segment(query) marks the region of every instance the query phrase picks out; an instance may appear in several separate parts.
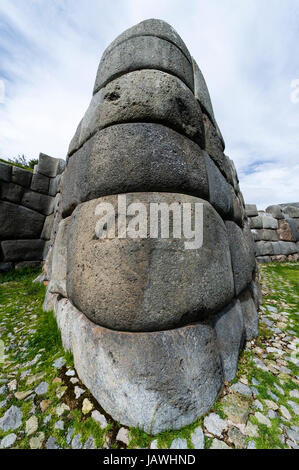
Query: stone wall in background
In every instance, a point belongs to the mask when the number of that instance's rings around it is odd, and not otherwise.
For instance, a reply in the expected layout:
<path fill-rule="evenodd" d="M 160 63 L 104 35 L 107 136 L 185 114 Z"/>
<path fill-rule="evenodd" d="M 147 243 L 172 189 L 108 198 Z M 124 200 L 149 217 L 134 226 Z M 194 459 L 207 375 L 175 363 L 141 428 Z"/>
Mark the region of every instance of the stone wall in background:
<path fill-rule="evenodd" d="M 272 261 L 276 262 L 289 261 L 299 261 L 299 203 L 290 203 L 286 204 L 272 205 L 267 207 L 265 211 L 258 211 L 256 205 L 246 205 L 246 212 L 255 242 L 257 262 L 267 263 Z"/>
<path fill-rule="evenodd" d="M 39 266 L 46 258 L 49 247 L 53 222 L 53 213 L 55 208 L 58 183 L 66 161 L 40 154 L 39 161 L 33 172 L 19 167 L 0 162 L 0 241 L 1 245 L 0 256 L 0 272 L 27 266 Z"/>
<path fill-rule="evenodd" d="M 257 309 L 261 300 L 253 240 L 247 221 L 244 202 L 234 164 L 224 152 L 225 146 L 215 118 L 207 86 L 200 70 L 180 37 L 171 26 L 159 20 L 147 20 L 124 32 L 105 51 L 100 62 L 91 102 L 71 142 L 55 211 L 50 250 L 44 268 L 44 278 L 49 280 L 44 306 L 46 310 L 54 309 L 65 349 L 72 350 L 77 374 L 108 414 L 123 424 L 137 427 L 153 434 L 169 429 L 177 429 L 194 421 L 210 409 L 226 381 L 231 381 L 235 377 L 240 352 L 245 342 L 259 334 Z M 171 238 L 133 240 L 129 238 L 96 239 L 95 228 L 99 218 L 95 209 L 100 202 L 109 202 L 116 207 L 119 194 L 127 196 L 127 203 L 138 202 L 148 207 L 149 203 L 203 203 L 203 247 L 192 250 L 184 250 L 184 240 Z"/>

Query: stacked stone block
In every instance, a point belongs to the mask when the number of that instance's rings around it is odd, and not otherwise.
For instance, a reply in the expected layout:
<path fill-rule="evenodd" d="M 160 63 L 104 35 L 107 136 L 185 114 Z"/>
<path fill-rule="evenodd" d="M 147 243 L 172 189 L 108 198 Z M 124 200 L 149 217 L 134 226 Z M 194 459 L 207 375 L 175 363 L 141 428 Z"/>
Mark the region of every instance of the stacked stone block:
<path fill-rule="evenodd" d="M 253 236 L 255 241 L 257 262 L 268 262 L 299 261 L 299 203 L 289 203 L 291 204 L 271 205 L 264 211 L 258 211 L 256 205 L 246 205 L 246 211 Z"/>
<path fill-rule="evenodd" d="M 52 215 L 54 209 L 55 183 L 58 174 L 63 171 L 65 162 L 40 153 L 39 161 L 33 172 L 25 169 L 0 162 L 0 240 L 1 244 L 0 261 L 0 270 L 4 271 L 25 266 L 38 266 L 47 257 L 47 242 L 50 238 Z"/>
<path fill-rule="evenodd" d="M 169 429 L 177 429 L 194 421 L 210 409 L 226 381 L 235 378 L 239 354 L 245 341 L 258 335 L 257 307 L 261 301 L 253 241 L 247 221 L 244 202 L 234 164 L 224 153 L 225 145 L 215 119 L 207 86 L 200 70 L 181 39 L 171 26 L 159 20 L 146 20 L 120 35 L 104 52 L 98 70 L 92 100 L 70 144 L 61 190 L 60 218 L 51 257 L 47 261 L 50 280 L 44 306 L 45 310 L 53 308 L 61 331 L 64 347 L 73 352 L 76 369 L 81 379 L 106 411 L 122 424 L 136 426 L 152 434 Z M 99 203 L 111 203 L 116 209 L 120 195 L 126 195 L 127 204 L 142 203 L 146 208 L 151 203 L 201 203 L 203 208 L 203 245 L 190 251 L 184 248 L 185 239 L 148 237 L 143 239 L 117 238 L 98 239 L 95 235 L 95 228 L 99 218 L 96 210 Z"/>

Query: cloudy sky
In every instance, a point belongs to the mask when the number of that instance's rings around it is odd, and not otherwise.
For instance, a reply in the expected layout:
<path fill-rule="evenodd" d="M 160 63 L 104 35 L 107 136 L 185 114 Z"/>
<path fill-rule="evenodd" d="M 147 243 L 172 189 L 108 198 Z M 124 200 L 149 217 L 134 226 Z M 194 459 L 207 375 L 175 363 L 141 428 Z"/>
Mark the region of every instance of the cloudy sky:
<path fill-rule="evenodd" d="M 299 201 L 299 195 L 299 0 L 66 0 L 0 0 L 0 158 L 12 158 L 21 154 L 35 159 L 41 151 L 56 157 L 65 158 L 69 142 L 90 100 L 98 63 L 104 50 L 116 36 L 139 21 L 149 18 L 160 18 L 170 23 L 180 34 L 201 68 L 208 83 L 216 117 L 226 143 L 226 153 L 235 161 L 246 202 L 258 204 L 261 209 L 272 203 Z"/>

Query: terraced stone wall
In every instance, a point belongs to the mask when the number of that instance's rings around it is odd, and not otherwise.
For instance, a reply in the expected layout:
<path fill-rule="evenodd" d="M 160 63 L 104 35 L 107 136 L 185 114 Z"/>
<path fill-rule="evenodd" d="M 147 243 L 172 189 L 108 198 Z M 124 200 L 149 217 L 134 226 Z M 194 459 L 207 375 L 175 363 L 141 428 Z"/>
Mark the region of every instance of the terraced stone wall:
<path fill-rule="evenodd" d="M 44 154 L 40 154 L 39 161 L 33 172 L 19 167 L 0 162 L 0 241 L 1 245 L 0 256 L 0 271 L 5 271 L 26 266 L 38 266 L 47 256 L 53 221 L 53 215 L 56 203 L 56 196 L 59 179 L 65 165 L 64 161 L 50 157 Z"/>
<path fill-rule="evenodd" d="M 246 205 L 246 212 L 250 226 L 255 242 L 257 262 L 265 263 L 272 262 L 295 261 L 299 261 L 299 203 L 291 203 L 287 204 L 273 205 L 267 207 L 265 211 L 258 211 L 256 205 Z"/>

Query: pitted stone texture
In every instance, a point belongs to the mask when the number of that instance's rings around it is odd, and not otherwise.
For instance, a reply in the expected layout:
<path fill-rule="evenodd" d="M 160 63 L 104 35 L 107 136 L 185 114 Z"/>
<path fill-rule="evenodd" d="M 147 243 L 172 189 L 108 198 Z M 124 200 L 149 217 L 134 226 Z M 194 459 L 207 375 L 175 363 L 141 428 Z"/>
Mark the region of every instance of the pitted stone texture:
<path fill-rule="evenodd" d="M 67 297 L 66 284 L 67 262 L 67 245 L 69 222 L 70 224 L 70 218 L 66 218 L 60 222 L 53 249 L 52 267 L 51 280 L 49 284 L 49 292 L 61 294 L 63 297 Z"/>
<path fill-rule="evenodd" d="M 179 329 L 149 333 L 135 333 L 117 332 L 100 327 L 91 322 L 64 298 L 55 305 L 56 317 L 61 331 L 64 347 L 73 352 L 75 367 L 80 378 L 107 413 L 123 425 L 137 427 L 153 435 L 168 429 L 178 429 L 193 422 L 211 408 L 223 384 L 222 368 L 213 328 L 204 324 L 194 324 Z"/>
<path fill-rule="evenodd" d="M 106 49 L 103 54 L 104 56 L 108 54 L 115 47 L 121 43 L 127 41 L 130 37 L 145 36 L 155 36 L 162 39 L 166 40 L 173 44 L 180 49 L 191 63 L 191 57 L 189 52 L 184 42 L 172 26 L 165 22 L 159 19 L 148 19 L 139 23 L 128 29 L 118 36 Z"/>
<path fill-rule="evenodd" d="M 81 204 L 72 215 L 68 245 L 67 292 L 72 303 L 97 324 L 114 329 L 129 331 L 151 331 L 174 327 L 204 318 L 227 305 L 232 300 L 234 293 L 234 286 L 228 241 L 225 226 L 221 218 L 209 203 L 200 199 L 178 194 L 159 193 L 126 194 L 127 206 L 133 202 L 144 203 L 149 214 L 149 203 L 180 203 L 203 203 L 203 246 L 197 249 L 185 249 L 184 238 L 174 239 L 171 232 L 169 238 L 150 238 L 139 240 L 130 238 L 96 239 L 95 228 L 100 216 L 95 216 L 95 209 L 99 203 L 111 203 L 117 210 L 118 196 L 109 196 Z"/>
<path fill-rule="evenodd" d="M 219 349 L 222 359 L 224 375 L 225 381 L 232 381 L 236 375 L 239 355 L 244 343 L 245 334 L 244 327 L 244 321 L 240 303 L 238 300 L 229 306 L 215 317 L 215 330 Z"/>
<path fill-rule="evenodd" d="M 89 140 L 69 159 L 64 177 L 64 185 L 62 193 L 62 209 L 64 217 L 70 214 L 79 203 L 106 195 L 133 192 L 158 191 L 187 193 L 208 200 L 208 183 L 204 158 L 198 145 L 180 134 L 164 126 L 158 124 L 136 123 L 116 125 L 102 130 Z"/>
<path fill-rule="evenodd" d="M 0 239 L 31 238 L 38 238 L 42 232 L 45 216 L 25 207 L 8 202 L 4 202 L 0 201 Z"/>
<path fill-rule="evenodd" d="M 266 208 L 266 212 L 272 215 L 274 218 L 279 219 L 283 219 L 284 217 L 281 207 L 278 205 L 271 205 Z"/>
<path fill-rule="evenodd" d="M 209 185 L 209 201 L 221 216 L 228 218 L 232 216 L 233 212 L 233 203 L 229 185 L 224 177 L 206 152 L 203 152 L 205 159 Z"/>
<path fill-rule="evenodd" d="M 240 227 L 233 222 L 227 220 L 226 225 L 230 246 L 231 253 L 236 295 L 237 296 L 249 285 L 252 279 L 252 274 L 256 264 L 255 260 L 254 243 L 250 230 L 246 224 L 243 231 Z"/>
<path fill-rule="evenodd" d="M 29 261 L 38 261 L 42 259 L 43 252 L 44 246 L 44 241 L 39 239 L 37 240 L 31 239 L 33 240 L 7 240 L 1 242 L 1 246 L 3 254 L 5 261 L 16 261 L 20 260 Z"/>
<path fill-rule="evenodd" d="M 77 135 L 72 141 L 69 151 L 70 155 L 98 130 L 115 124 L 133 122 L 151 122 L 163 124 L 185 135 L 195 141 L 204 149 L 204 133 L 202 112 L 199 104 L 190 90 L 181 80 L 174 76 L 157 70 L 139 70 L 124 75 L 111 82 L 94 95 L 88 108 L 77 130 Z"/>
<path fill-rule="evenodd" d="M 258 216 L 257 206 L 253 204 L 246 204 L 245 207 L 247 217 L 254 217 Z"/>
<path fill-rule="evenodd" d="M 99 66 L 94 88 L 94 93 L 114 79 L 124 74 L 135 70 L 148 69 L 153 69 L 160 70 L 178 77 L 193 91 L 194 90 L 193 73 L 192 64 L 181 51 L 174 45 L 166 40 L 151 36 L 130 37 L 128 40 L 117 45 L 107 53 L 103 55 Z"/>
<path fill-rule="evenodd" d="M 258 313 L 253 299 L 250 290 L 248 289 L 241 294 L 239 298 L 243 315 L 245 331 L 246 339 L 248 341 L 252 340 L 258 336 Z"/>

